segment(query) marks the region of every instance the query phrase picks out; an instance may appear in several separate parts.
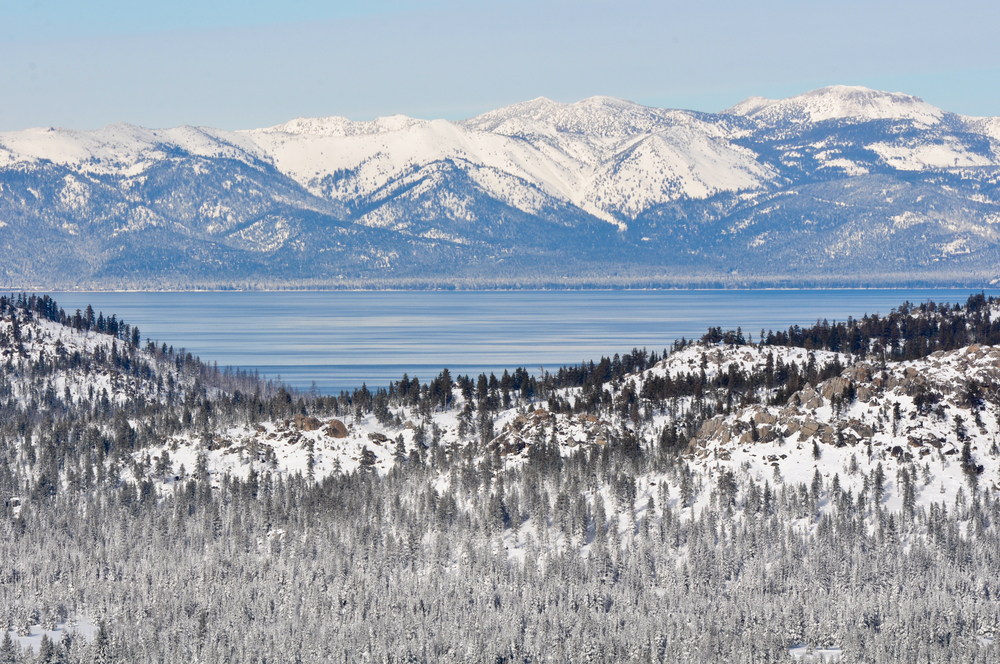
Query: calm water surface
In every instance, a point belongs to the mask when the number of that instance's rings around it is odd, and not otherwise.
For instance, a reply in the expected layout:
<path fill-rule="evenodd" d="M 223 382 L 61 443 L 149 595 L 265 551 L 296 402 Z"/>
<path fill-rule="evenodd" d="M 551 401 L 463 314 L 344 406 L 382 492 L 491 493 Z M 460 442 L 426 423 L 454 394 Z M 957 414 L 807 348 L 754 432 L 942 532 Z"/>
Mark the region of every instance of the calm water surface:
<path fill-rule="evenodd" d="M 738 327 L 757 338 L 761 330 L 813 324 L 819 319 L 842 320 L 870 313 L 885 314 L 904 301 L 964 302 L 974 290 L 922 290 L 696 291 L 338 292 L 58 293 L 53 296 L 68 313 L 91 304 L 106 315 L 115 314 L 140 328 L 142 337 L 184 348 L 207 361 L 256 370 L 307 391 L 314 381 L 321 392 L 332 393 L 362 385 L 383 386 L 407 373 L 426 382 L 447 366 L 454 375 L 525 367 L 532 371 L 608 356 L 637 347 L 660 351 L 678 338 L 699 338 L 709 326 Z M 986 292 L 1000 297 L 1000 289 Z"/>

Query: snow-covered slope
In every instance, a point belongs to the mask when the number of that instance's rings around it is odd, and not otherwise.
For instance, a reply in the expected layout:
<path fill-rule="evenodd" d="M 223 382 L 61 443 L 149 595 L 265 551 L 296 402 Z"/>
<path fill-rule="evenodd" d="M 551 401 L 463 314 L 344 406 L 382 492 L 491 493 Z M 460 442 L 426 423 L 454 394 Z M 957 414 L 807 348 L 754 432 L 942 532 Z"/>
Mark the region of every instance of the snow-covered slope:
<path fill-rule="evenodd" d="M 884 370 L 862 361 L 845 368 L 843 374 L 793 394 L 787 406 L 751 406 L 704 422 L 687 455 L 697 467 L 740 470 L 759 481 L 809 483 L 817 472 L 827 481 L 837 475 L 841 487 L 858 495 L 864 491 L 864 476 L 880 465 L 890 485 L 882 503 L 891 511 L 901 510 L 907 500 L 897 474 L 904 469 L 916 480 L 912 506 L 929 509 L 932 503 L 955 505 L 961 494 L 969 497 L 969 474 L 977 475 L 990 495 L 1000 493 L 1000 451 L 996 443 L 1000 428 L 1000 413 L 969 386 L 1000 385 L 1000 348 L 972 346 L 955 351 L 935 353 L 925 359 L 889 364 Z M 758 367 L 763 367 L 763 354 L 757 350 L 732 348 L 719 352 L 722 357 L 754 359 Z M 962 452 L 967 442 L 973 468 L 963 465 Z"/>
<path fill-rule="evenodd" d="M 94 131 L 82 131 L 52 127 L 27 129 L 23 131 L 0 133 L 0 169 L 16 165 L 29 165 L 44 161 L 72 167 L 86 173 L 120 174 L 133 175 L 140 173 L 152 163 L 170 158 L 193 156 L 217 159 L 235 159 L 251 164 L 268 160 L 267 155 L 243 135 L 205 127 L 182 127 L 154 130 L 119 122 Z"/>

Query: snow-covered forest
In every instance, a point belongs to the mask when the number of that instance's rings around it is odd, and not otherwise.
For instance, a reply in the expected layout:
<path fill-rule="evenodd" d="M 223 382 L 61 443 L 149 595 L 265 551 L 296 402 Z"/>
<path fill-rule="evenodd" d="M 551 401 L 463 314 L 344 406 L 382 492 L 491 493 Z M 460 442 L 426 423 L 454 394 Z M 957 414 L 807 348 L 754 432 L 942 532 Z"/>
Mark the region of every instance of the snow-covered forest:
<path fill-rule="evenodd" d="M 904 304 L 887 316 L 756 333 L 713 328 L 697 341 L 680 340 L 659 351 L 637 350 L 536 376 L 523 368 L 503 375 L 414 377 L 338 395 L 301 394 L 242 371 L 218 368 L 99 311 L 64 312 L 49 296 L 0 297 L 0 624 L 7 621 L 0 662 L 581 661 L 885 662 L 996 661 L 1000 586 L 1000 302 L 973 295 L 964 305 Z M 59 625 L 59 640 L 36 636 Z"/>

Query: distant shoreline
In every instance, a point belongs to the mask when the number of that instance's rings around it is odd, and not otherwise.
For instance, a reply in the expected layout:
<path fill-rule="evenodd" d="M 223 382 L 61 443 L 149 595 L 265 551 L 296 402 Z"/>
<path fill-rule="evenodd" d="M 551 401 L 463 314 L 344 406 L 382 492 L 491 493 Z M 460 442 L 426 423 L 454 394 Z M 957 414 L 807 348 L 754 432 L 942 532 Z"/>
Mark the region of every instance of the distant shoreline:
<path fill-rule="evenodd" d="M 615 286 L 513 287 L 435 287 L 411 288 L 396 286 L 374 287 L 293 287 L 230 288 L 220 287 L 126 288 L 108 288 L 90 287 L 70 288 L 63 286 L 0 286 L 0 292 L 11 293 L 234 293 L 351 292 L 464 292 L 477 293 L 500 292 L 607 292 L 621 291 L 638 292 L 660 291 L 669 292 L 691 291 L 695 292 L 776 291 L 885 291 L 922 290 L 957 291 L 978 290 L 1000 290 L 1000 284 L 948 285 L 918 283 L 870 286 L 773 286 L 715 287 L 700 285 L 686 286 Z"/>

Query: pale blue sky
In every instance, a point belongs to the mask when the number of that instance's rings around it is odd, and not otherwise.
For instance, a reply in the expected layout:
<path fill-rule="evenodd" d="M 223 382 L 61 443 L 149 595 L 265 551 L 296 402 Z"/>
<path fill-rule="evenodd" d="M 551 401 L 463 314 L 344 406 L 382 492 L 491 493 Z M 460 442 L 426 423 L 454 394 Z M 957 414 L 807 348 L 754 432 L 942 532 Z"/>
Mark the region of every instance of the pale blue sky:
<path fill-rule="evenodd" d="M 300 116 L 343 115 L 357 120 L 398 113 L 419 117 L 457 119 L 539 96 L 570 102 L 594 95 L 611 95 L 654 106 L 719 111 L 750 95 L 789 96 L 826 85 L 842 83 L 910 93 L 944 109 L 971 115 L 1000 115 L 1000 41 L 994 36 L 1000 21 L 1000 3 L 856 2 L 825 3 L 803 0 L 754 3 L 723 0 L 692 2 L 513 0 L 506 2 L 428 0 L 321 3 L 308 0 L 144 3 L 120 0 L 0 0 L 0 131 L 51 125 L 88 129 L 119 121 L 157 127 L 190 124 L 236 129 L 272 125 Z"/>

